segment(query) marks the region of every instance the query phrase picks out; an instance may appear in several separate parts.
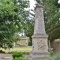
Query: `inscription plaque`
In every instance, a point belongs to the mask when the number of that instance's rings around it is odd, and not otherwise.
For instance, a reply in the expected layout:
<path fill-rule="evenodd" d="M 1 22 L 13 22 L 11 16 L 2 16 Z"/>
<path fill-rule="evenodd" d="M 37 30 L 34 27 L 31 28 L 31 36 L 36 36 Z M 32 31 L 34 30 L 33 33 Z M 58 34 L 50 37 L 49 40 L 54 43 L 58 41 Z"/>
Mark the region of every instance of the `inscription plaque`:
<path fill-rule="evenodd" d="M 38 50 L 44 50 L 46 46 L 45 42 L 42 40 L 38 40 L 40 41 L 37 41 Z"/>

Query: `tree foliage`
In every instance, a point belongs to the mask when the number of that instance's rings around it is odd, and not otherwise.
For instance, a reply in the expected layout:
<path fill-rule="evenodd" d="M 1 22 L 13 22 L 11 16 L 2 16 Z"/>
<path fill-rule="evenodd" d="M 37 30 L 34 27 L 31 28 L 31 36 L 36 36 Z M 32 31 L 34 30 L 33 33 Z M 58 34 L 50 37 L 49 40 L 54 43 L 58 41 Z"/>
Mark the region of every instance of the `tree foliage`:
<path fill-rule="evenodd" d="M 26 0 L 27 1 L 20 0 L 16 1 L 18 0 L 0 0 L 0 47 L 3 47 L 8 46 L 9 48 L 9 44 L 10 46 L 12 42 L 13 44 L 14 40 L 13 38 L 15 37 L 13 37 L 15 33 L 16 32 L 20 31 L 22 27 L 22 24 L 24 23 L 23 20 L 24 22 L 27 18 L 28 16 L 28 11 L 27 11 L 23 8 L 27 8 L 28 6 L 28 1 Z"/>

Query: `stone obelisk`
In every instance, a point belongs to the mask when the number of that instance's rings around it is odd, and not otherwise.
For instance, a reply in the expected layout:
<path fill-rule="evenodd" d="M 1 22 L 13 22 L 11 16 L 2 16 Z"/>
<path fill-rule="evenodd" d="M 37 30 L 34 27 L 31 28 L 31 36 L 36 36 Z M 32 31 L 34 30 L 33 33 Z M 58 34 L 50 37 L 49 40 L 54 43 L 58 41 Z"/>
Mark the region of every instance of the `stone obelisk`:
<path fill-rule="evenodd" d="M 35 21 L 34 30 L 34 34 L 32 38 L 32 41 L 33 47 L 32 51 L 28 60 L 48 60 L 48 41 L 47 43 L 48 40 L 47 39 L 48 37 L 45 31 L 44 19 L 43 10 L 43 6 L 41 5 L 37 5 L 35 9 Z"/>

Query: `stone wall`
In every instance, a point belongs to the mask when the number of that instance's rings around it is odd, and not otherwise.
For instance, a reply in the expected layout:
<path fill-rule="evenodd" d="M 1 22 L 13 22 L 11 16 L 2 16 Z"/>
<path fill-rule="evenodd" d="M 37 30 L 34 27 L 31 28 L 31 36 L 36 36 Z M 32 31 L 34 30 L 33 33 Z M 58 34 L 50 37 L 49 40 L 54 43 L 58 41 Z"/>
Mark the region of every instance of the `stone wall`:
<path fill-rule="evenodd" d="M 12 55 L 10 54 L 0 54 L 0 60 L 13 60 Z"/>
<path fill-rule="evenodd" d="M 57 53 L 60 53 L 60 39 L 56 39 L 58 40 L 55 40 L 52 44 L 53 51 Z"/>
<path fill-rule="evenodd" d="M 15 44 L 21 46 L 28 46 L 29 38 L 30 37 L 22 36 L 24 37 L 20 37 L 20 41 L 19 39 Z"/>

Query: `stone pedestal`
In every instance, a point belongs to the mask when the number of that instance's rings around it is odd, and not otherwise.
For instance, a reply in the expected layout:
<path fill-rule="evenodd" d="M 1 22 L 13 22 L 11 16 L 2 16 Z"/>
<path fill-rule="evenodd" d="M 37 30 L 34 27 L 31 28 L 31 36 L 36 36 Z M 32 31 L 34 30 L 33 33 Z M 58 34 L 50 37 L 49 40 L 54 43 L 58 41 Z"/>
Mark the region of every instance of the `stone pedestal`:
<path fill-rule="evenodd" d="M 11 54 L 0 54 L 0 60 L 13 60 L 13 58 Z"/>
<path fill-rule="evenodd" d="M 37 5 L 35 9 L 35 20 L 34 33 L 33 38 L 32 36 L 32 41 L 33 47 L 32 51 L 28 60 L 48 60 L 48 40 L 47 39 L 48 37 L 45 31 L 44 19 L 43 12 L 43 6 L 41 5 Z"/>
<path fill-rule="evenodd" d="M 48 60 L 48 48 L 47 37 L 49 36 L 42 34 L 36 34 L 38 35 L 34 35 L 33 38 L 32 43 L 33 41 L 33 48 L 31 54 L 30 52 L 30 56 L 28 60 Z"/>

